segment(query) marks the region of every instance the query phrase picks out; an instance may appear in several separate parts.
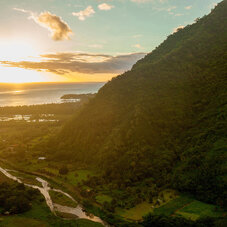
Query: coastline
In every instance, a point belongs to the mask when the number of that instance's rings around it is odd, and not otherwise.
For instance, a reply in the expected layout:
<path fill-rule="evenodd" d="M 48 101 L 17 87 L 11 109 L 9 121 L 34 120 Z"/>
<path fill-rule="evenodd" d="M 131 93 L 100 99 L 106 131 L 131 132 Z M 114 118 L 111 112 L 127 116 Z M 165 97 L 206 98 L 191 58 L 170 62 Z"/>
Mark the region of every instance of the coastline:
<path fill-rule="evenodd" d="M 106 83 L 103 82 L 90 82 L 86 83 L 43 83 L 21 84 L 12 84 L 14 85 L 7 84 L 3 84 L 5 85 L 0 84 L 0 107 L 11 106 L 23 106 L 38 105 L 58 103 L 62 103 L 61 96 L 69 94 L 78 94 L 97 93 L 100 88 Z"/>

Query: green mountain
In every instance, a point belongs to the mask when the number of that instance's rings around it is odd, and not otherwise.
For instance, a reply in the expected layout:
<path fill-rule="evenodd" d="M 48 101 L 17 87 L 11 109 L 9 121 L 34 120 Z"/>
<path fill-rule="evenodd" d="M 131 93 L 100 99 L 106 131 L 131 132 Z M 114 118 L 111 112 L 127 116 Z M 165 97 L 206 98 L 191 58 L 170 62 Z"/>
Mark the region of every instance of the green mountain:
<path fill-rule="evenodd" d="M 109 181 L 115 181 L 128 186 L 148 179 L 153 182 L 159 187 L 164 186 L 174 187 L 181 191 L 193 193 L 197 198 L 214 203 L 227 204 L 227 177 L 226 173 L 227 159 L 227 129 L 226 121 L 227 109 L 227 13 L 227 0 L 224 0 L 209 14 L 171 35 L 157 48 L 141 60 L 136 63 L 131 70 L 113 79 L 100 89 L 98 93 L 63 129 L 59 136 L 52 141 L 49 145 L 55 153 L 55 158 L 68 160 L 88 164 L 99 168 Z M 54 144 L 58 144 L 57 151 Z"/>

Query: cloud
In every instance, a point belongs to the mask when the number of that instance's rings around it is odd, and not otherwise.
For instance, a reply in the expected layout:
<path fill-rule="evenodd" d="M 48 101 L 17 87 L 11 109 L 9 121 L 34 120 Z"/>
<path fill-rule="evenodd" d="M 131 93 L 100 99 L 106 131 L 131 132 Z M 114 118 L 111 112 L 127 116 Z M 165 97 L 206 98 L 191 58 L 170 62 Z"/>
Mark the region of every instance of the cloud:
<path fill-rule="evenodd" d="M 149 2 L 156 3 L 164 3 L 168 1 L 169 0 L 131 0 L 132 2 L 139 3 L 145 3 Z"/>
<path fill-rule="evenodd" d="M 133 2 L 140 3 L 144 3 L 150 1 L 148 0 L 130 0 Z"/>
<path fill-rule="evenodd" d="M 104 48 L 103 47 L 103 45 L 101 44 L 92 44 L 88 46 L 90 47 L 100 49 Z"/>
<path fill-rule="evenodd" d="M 175 16 L 183 16 L 185 14 L 179 13 L 175 14 L 173 15 Z"/>
<path fill-rule="evenodd" d="M 134 38 L 139 38 L 143 36 L 142 34 L 137 34 L 132 36 Z"/>
<path fill-rule="evenodd" d="M 132 46 L 139 49 L 142 49 L 142 46 L 140 44 L 136 44 Z"/>
<path fill-rule="evenodd" d="M 176 9 L 178 8 L 176 6 L 172 6 L 168 8 L 165 10 L 169 13 L 167 14 L 174 15 L 176 16 L 176 13 L 172 12 Z"/>
<path fill-rule="evenodd" d="M 88 17 L 93 16 L 91 15 L 95 14 L 95 12 L 93 8 L 91 7 L 93 6 L 88 6 L 87 8 L 78 12 L 73 12 L 72 14 L 73 16 L 77 16 L 79 20 L 83 21 Z"/>
<path fill-rule="evenodd" d="M 118 74 L 128 70 L 140 59 L 144 57 L 146 53 L 136 53 L 126 54 L 114 56 L 102 54 L 79 53 L 77 52 L 70 52 L 66 53 L 59 53 L 40 55 L 41 60 L 36 62 L 28 61 L 15 62 L 9 61 L 0 61 L 0 64 L 7 67 L 15 67 L 32 70 L 41 71 L 51 72 L 60 75 L 64 75 L 72 73 L 95 74 Z"/>
<path fill-rule="evenodd" d="M 20 12 L 27 13 L 30 15 L 29 18 L 36 22 L 39 25 L 47 29 L 51 32 L 51 38 L 56 41 L 67 40 L 69 40 L 72 33 L 72 31 L 67 23 L 62 20 L 62 18 L 56 15 L 46 11 L 47 12 L 43 12 L 38 15 L 35 13 L 34 12 L 23 9 L 17 8 L 12 8 L 15 10 Z"/>
<path fill-rule="evenodd" d="M 167 11 L 170 12 L 177 8 L 176 6 L 172 6 L 168 8 Z"/>
<path fill-rule="evenodd" d="M 184 28 L 186 26 L 178 26 L 178 27 L 173 29 L 173 33 L 175 33 Z"/>
<path fill-rule="evenodd" d="M 178 16 L 182 16 L 185 14 L 179 13 L 172 12 L 176 9 L 178 8 L 176 6 L 172 6 L 166 9 L 166 11 L 171 15 Z"/>
<path fill-rule="evenodd" d="M 188 10 L 192 9 L 192 5 L 188 5 L 190 6 L 186 6 L 185 9 Z"/>
<path fill-rule="evenodd" d="M 13 10 L 25 13 L 31 13 L 32 15 L 32 12 L 24 9 L 18 8 L 13 8 Z"/>
<path fill-rule="evenodd" d="M 51 32 L 51 36 L 53 40 L 57 41 L 62 40 L 69 40 L 72 33 L 72 31 L 68 25 L 62 19 L 62 18 L 50 13 L 51 12 L 43 12 L 38 17 L 34 17 L 33 15 L 33 20 L 38 24 L 46 28 Z"/>
<path fill-rule="evenodd" d="M 113 8 L 115 7 L 112 5 L 106 4 L 108 3 L 102 3 L 104 4 L 99 4 L 98 7 L 101 11 L 102 10 L 107 11 L 112 9 Z"/>

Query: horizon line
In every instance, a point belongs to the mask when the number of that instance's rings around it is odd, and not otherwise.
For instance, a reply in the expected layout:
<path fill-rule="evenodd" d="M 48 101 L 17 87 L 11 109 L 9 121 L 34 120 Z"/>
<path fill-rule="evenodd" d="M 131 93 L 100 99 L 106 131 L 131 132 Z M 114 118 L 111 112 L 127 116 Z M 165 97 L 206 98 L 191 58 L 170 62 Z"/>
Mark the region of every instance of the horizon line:
<path fill-rule="evenodd" d="M 29 84 L 52 84 L 50 83 L 55 84 L 60 83 L 64 84 L 63 83 L 65 84 L 76 83 L 80 84 L 78 83 L 107 83 L 109 80 L 105 81 L 78 81 L 80 82 L 72 81 L 50 81 L 44 82 L 46 81 L 36 82 L 0 82 L 0 85 L 14 85 Z"/>

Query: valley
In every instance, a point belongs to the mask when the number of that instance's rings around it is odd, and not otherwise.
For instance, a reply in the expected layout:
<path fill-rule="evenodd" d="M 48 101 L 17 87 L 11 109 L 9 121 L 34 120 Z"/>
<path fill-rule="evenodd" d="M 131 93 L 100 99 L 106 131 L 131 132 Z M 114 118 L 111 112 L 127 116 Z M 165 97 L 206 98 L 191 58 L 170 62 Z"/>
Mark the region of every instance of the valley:
<path fill-rule="evenodd" d="M 36 203 L 32 204 L 32 210 L 28 211 L 29 217 L 31 212 L 41 212 L 40 208 L 45 210 L 41 211 L 52 216 L 53 220 L 60 218 L 60 224 L 63 217 L 69 219 L 72 226 L 103 226 L 97 223 L 85 221 L 88 219 L 94 220 L 93 214 L 102 217 L 106 221 L 114 223 L 124 223 L 125 221 L 129 223 L 138 223 L 142 221 L 144 216 L 150 213 L 157 215 L 162 215 L 182 217 L 195 221 L 206 216 L 217 218 L 221 218 L 227 214 L 223 209 L 217 206 L 201 202 L 197 200 L 190 195 L 182 194 L 176 190 L 165 188 L 157 188 L 150 192 L 145 184 L 137 185 L 133 188 L 128 188 L 114 189 L 113 185 L 104 181 L 100 182 L 102 175 L 98 169 L 90 168 L 82 163 L 75 167 L 74 162 L 59 162 L 52 159 L 49 155 L 36 148 L 40 145 L 40 141 L 44 141 L 52 135 L 51 130 L 39 136 L 35 133 L 33 123 L 37 131 L 39 127 L 48 127 L 50 130 L 50 124 L 54 131 L 61 129 L 61 123 L 56 121 L 52 122 L 32 122 L 14 120 L 1 123 L 7 128 L 7 135 L 9 135 L 8 127 L 13 124 L 16 128 L 23 124 L 27 125 L 27 129 L 26 134 L 30 135 L 35 134 L 35 136 L 28 141 L 29 145 L 23 146 L 30 149 L 25 152 L 21 151 L 17 146 L 12 149 L 8 144 L 16 140 L 18 144 L 24 143 L 21 131 L 14 132 L 13 137 L 5 137 L 2 135 L 1 140 L 2 142 L 0 154 L 0 166 L 17 179 L 28 185 L 34 185 L 35 189 L 44 185 L 50 189 L 48 194 L 54 204 L 60 204 L 55 207 L 53 213 L 53 205 L 49 204 L 49 208 L 43 201 L 40 205 Z M 27 221 L 42 223 L 46 226 L 53 225 L 48 220 L 44 220 L 45 216 L 27 219 L 27 213 L 16 216 L 12 214 L 13 220 L 20 220 L 19 222 Z M 8 226 L 12 226 L 8 222 L 10 216 L 1 216 L 1 222 Z M 78 203 L 82 205 L 81 211 L 72 210 L 78 206 Z M 60 174 L 62 166 L 66 166 L 66 173 Z M 88 212 L 92 216 L 83 216 L 84 211 Z M 114 215 L 110 220 L 107 214 L 111 212 Z M 63 207 L 74 207 L 66 212 Z M 149 197 L 149 193 L 153 194 L 152 199 L 143 199 Z M 135 197 L 135 192 L 140 196 L 144 193 L 144 197 Z M 77 216 L 81 217 L 77 221 Z M 84 224 L 77 224 L 85 222 Z M 134 198 L 132 199 L 132 193 Z"/>
<path fill-rule="evenodd" d="M 73 52 L 40 55 L 40 62 L 20 62 L 0 61 L 7 67 L 16 67 L 35 71 L 55 74 L 59 77 L 71 78 L 73 74 L 82 80 L 83 72 L 94 79 L 102 73 L 113 78 L 105 83 L 95 83 L 94 92 L 89 88 L 93 84 L 66 84 L 29 84 L 36 89 L 26 91 L 2 92 L 3 97 L 20 98 L 23 104 L 23 98 L 27 97 L 31 103 L 38 103 L 31 98 L 43 91 L 43 101 L 50 91 L 57 100 L 61 98 L 64 102 L 58 103 L 23 106 L 0 106 L 0 226 L 7 227 L 102 227 L 227 227 L 227 79 L 227 66 L 226 62 L 227 44 L 227 0 L 223 0 L 211 9 L 209 14 L 195 19 L 192 23 L 177 28 L 158 46 L 149 53 L 136 53 L 112 55 L 108 54 Z M 58 17 L 48 12 L 43 12 L 39 17 L 47 16 L 58 23 L 48 22 L 47 28 L 53 33 L 57 32 L 56 26 L 62 25 L 68 33 L 62 38 L 70 40 L 67 34 L 71 32 L 69 26 Z M 82 21 L 96 12 L 90 5 L 85 11 L 71 13 Z M 177 18 L 184 15 L 172 13 L 179 9 L 173 6 L 159 12 L 165 12 L 167 16 Z M 44 21 L 24 9 L 14 8 L 17 12 L 31 14 L 31 19 L 38 25 Z M 130 4 L 169 4 L 168 1 L 130 1 Z M 98 6 L 98 10 L 108 11 L 114 8 L 106 3 Z M 189 12 L 193 6 L 184 6 L 183 10 Z M 142 45 L 136 44 L 135 48 L 143 50 Z M 113 71 L 120 74 L 114 78 Z M 127 71 L 132 62 L 136 63 Z M 83 93 L 77 93 L 84 87 Z M 63 91 L 71 91 L 65 95 Z M 75 94 L 71 93 L 77 87 Z"/>

